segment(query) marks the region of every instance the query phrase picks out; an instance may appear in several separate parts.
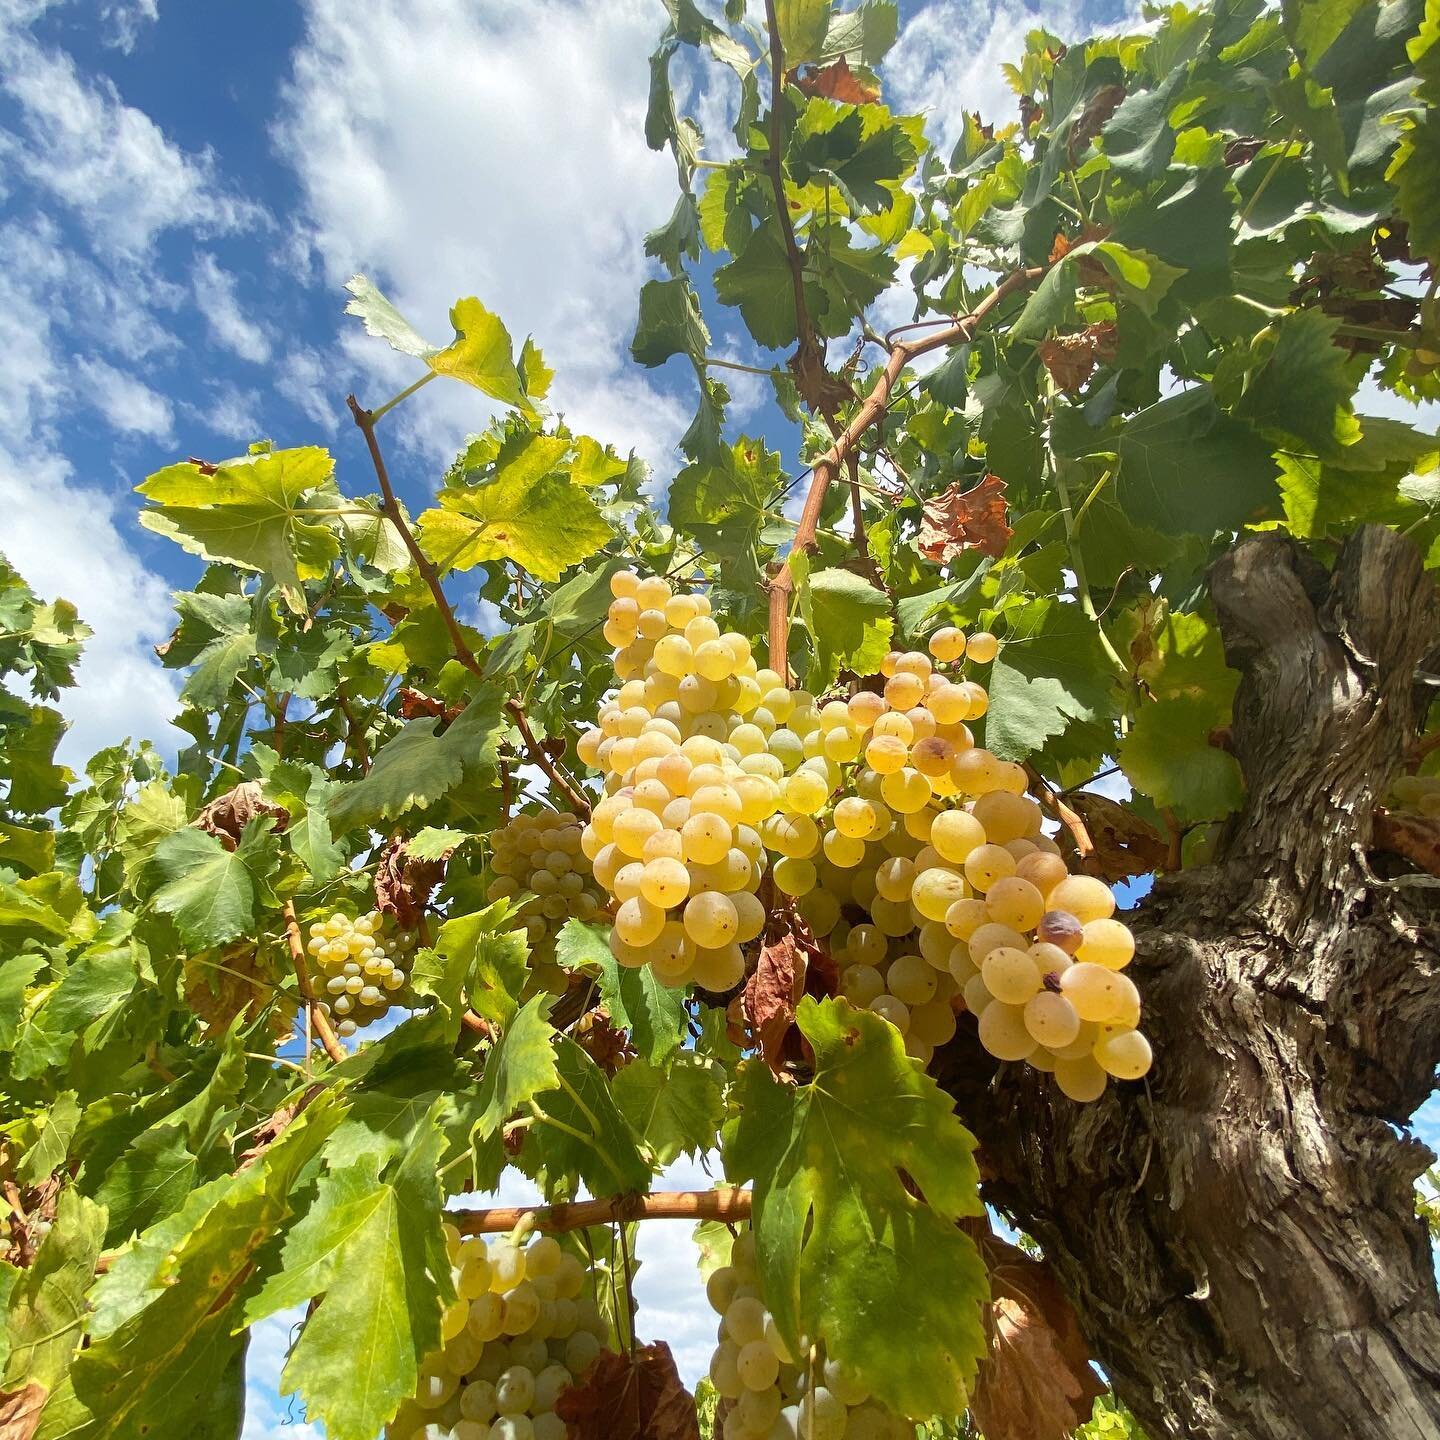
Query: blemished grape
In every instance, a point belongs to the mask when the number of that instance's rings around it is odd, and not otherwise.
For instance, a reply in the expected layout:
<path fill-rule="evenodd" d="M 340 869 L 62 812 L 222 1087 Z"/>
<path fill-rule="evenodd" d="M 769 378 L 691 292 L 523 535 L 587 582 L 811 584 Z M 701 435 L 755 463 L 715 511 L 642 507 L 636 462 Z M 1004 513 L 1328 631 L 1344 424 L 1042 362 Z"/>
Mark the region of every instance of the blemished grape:
<path fill-rule="evenodd" d="M 1128 1014 L 1134 997 L 1134 985 L 1124 975 L 1091 962 L 1079 962 L 1069 967 L 1059 978 L 1061 991 L 1074 1007 L 1080 1018 L 1103 1024 L 1123 1022 Z"/>
<path fill-rule="evenodd" d="M 1102 918 L 1089 921 L 1083 926 L 1080 945 L 1075 954 L 1079 961 L 1096 963 L 1113 970 L 1123 969 L 1133 957 L 1135 949 L 1134 937 L 1124 924 L 1113 919 Z"/>
<path fill-rule="evenodd" d="M 984 983 L 994 998 L 1008 1005 L 1025 1005 L 1040 989 L 1042 981 L 1040 971 L 1027 951 L 1012 946 L 998 946 L 985 955 L 980 968 Z"/>
<path fill-rule="evenodd" d="M 1036 931 L 1037 940 L 1054 945 L 1071 955 L 1075 954 L 1083 940 L 1083 928 L 1075 916 L 1065 911 L 1052 909 L 1044 913 L 1038 923 Z"/>
<path fill-rule="evenodd" d="M 1080 1018 L 1066 996 L 1042 989 L 1031 997 L 1025 1007 L 1025 1027 L 1038 1043 L 1050 1050 L 1061 1049 L 1074 1041 L 1080 1029 Z"/>
<path fill-rule="evenodd" d="M 989 1054 L 1003 1061 L 1024 1060 L 1034 1052 L 1038 1044 L 1026 1025 L 1023 1007 L 1004 1003 L 996 999 L 985 1007 L 979 1018 L 979 1038 L 982 1046 Z"/>

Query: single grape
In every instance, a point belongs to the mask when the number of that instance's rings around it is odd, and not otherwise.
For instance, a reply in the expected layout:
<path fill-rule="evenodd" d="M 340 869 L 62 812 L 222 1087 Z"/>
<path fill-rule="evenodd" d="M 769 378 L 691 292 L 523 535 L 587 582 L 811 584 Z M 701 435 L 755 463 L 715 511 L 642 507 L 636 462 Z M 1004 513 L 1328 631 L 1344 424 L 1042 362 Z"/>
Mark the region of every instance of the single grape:
<path fill-rule="evenodd" d="M 1149 1042 L 1138 1030 L 1130 1029 L 1105 1036 L 1094 1046 L 1093 1058 L 1107 1074 L 1123 1080 L 1135 1080 L 1143 1077 L 1151 1068 L 1152 1052 Z"/>

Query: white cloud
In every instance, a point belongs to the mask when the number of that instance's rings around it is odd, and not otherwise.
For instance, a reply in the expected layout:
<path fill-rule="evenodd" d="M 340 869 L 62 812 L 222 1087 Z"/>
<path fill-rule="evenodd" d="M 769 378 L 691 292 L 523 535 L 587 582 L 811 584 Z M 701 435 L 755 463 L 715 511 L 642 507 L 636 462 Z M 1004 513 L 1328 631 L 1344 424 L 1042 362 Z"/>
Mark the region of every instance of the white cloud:
<path fill-rule="evenodd" d="M 169 635 L 173 619 L 168 586 L 137 559 L 118 528 L 115 501 L 101 491 L 75 482 L 65 462 L 53 456 L 31 456 L 20 462 L 0 452 L 0 513 L 4 513 L 3 548 L 8 558 L 42 599 L 62 596 L 76 605 L 83 620 L 94 629 L 78 668 L 79 691 L 68 693 L 60 704 L 74 725 L 62 743 L 61 754 L 75 769 L 95 751 L 126 736 L 151 738 L 164 749 L 184 742 L 168 721 L 177 708 L 175 679 L 156 662 L 151 647 Z"/>
<path fill-rule="evenodd" d="M 221 267 L 213 255 L 204 252 L 197 258 L 192 274 L 195 303 L 204 317 L 213 339 L 242 359 L 256 363 L 268 361 L 271 351 L 270 341 L 263 328 L 245 314 L 237 296 L 235 277 Z"/>
<path fill-rule="evenodd" d="M 263 425 L 259 415 L 259 396 L 254 390 L 245 390 L 233 385 L 226 384 L 218 387 L 202 406 L 185 408 L 210 430 L 224 437 L 247 443 L 263 437 Z"/>
<path fill-rule="evenodd" d="M 274 378 L 275 388 L 317 425 L 333 432 L 344 409 L 345 381 L 349 371 L 338 371 L 334 361 L 327 362 L 318 352 L 306 346 L 285 355 L 279 362 Z"/>
<path fill-rule="evenodd" d="M 101 6 L 100 17 L 104 31 L 104 43 L 126 54 L 131 53 L 143 28 L 157 20 L 159 15 L 158 0 L 106 0 Z"/>
<path fill-rule="evenodd" d="M 0 86 L 20 109 L 21 131 L 0 131 L 0 154 L 38 187 L 71 208 L 99 251 L 127 257 L 145 254 L 161 232 L 181 225 L 205 233 L 221 233 L 260 224 L 264 210 L 217 185 L 214 158 L 209 152 L 187 153 L 170 141 L 148 115 L 124 102 L 114 84 L 105 78 L 83 79 L 68 53 L 45 49 L 15 26 L 28 12 L 0 18 Z"/>
<path fill-rule="evenodd" d="M 375 277 L 423 333 L 444 340 L 448 307 L 458 295 L 476 294 L 501 314 L 517 340 L 531 332 L 558 373 L 552 401 L 577 426 L 666 464 L 688 417 L 685 407 L 662 395 L 627 359 L 638 288 L 647 271 L 641 237 L 673 207 L 673 166 L 645 146 L 646 58 L 664 18 L 647 0 L 620 0 L 598 7 L 561 0 L 480 8 L 460 0 L 374 0 L 359 31 L 344 0 L 309 0 L 306 40 L 296 55 L 277 137 L 304 188 L 317 255 L 332 286 L 361 269 Z M 477 394 L 445 383 L 429 386 L 396 417 L 401 435 L 442 457 L 482 424 L 490 405 Z M 376 401 L 415 377 L 414 363 L 395 364 L 376 340 L 344 348 L 371 374 Z"/>
<path fill-rule="evenodd" d="M 77 359 L 74 366 L 78 384 L 78 393 L 105 418 L 110 427 L 119 433 L 142 435 L 164 443 L 173 442 L 173 407 L 168 400 L 136 377 L 94 357 Z"/>

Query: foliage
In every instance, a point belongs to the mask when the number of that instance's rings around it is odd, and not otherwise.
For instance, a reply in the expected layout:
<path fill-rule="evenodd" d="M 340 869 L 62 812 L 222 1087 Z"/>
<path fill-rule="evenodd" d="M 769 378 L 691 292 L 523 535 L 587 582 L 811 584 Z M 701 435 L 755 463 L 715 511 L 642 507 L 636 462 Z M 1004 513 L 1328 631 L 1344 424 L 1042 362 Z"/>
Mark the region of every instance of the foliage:
<path fill-rule="evenodd" d="M 1043 794 L 1122 766 L 1135 825 L 1172 833 L 1169 863 L 1192 863 L 1245 796 L 1223 738 L 1235 689 L 1205 590 L 1206 567 L 1244 531 L 1304 540 L 1323 562 L 1359 524 L 1402 528 L 1440 570 L 1440 444 L 1410 424 L 1364 413 L 1375 386 L 1405 401 L 1437 398 L 1434 7 L 1407 0 L 1273 10 L 1253 0 L 1159 10 L 1143 30 L 1068 43 L 1037 28 L 1008 72 L 1023 119 L 997 128 L 970 114 L 951 149 L 878 98 L 897 7 L 879 0 L 839 13 L 828 0 L 777 4 L 781 70 L 739 5 L 715 19 L 687 0 L 665 0 L 670 24 L 652 61 L 646 137 L 675 158 L 680 200 L 646 242 L 661 271 L 640 293 L 635 361 L 692 372 L 699 397 L 665 513 L 650 505 L 647 464 L 573 431 L 546 402 L 552 374 L 477 298 L 456 301 L 451 344 L 432 346 L 361 276 L 349 310 L 424 373 L 476 389 L 495 415 L 411 514 L 377 469 L 378 492 L 313 445 L 169 465 L 141 484 L 141 522 L 198 561 L 161 661 L 182 675 L 179 753 L 127 738 L 71 771 L 60 706 L 87 631 L 68 603 L 41 601 L 0 561 L 0 1173 L 10 1213 L 0 1269 L 0 1427 L 29 1437 L 238 1432 L 248 1325 L 310 1299 L 284 1379 L 334 1440 L 370 1440 L 413 1389 L 451 1293 L 441 1225 L 445 1203 L 517 1166 L 553 1199 L 644 1190 L 668 1159 L 723 1148 L 729 1180 L 754 1184 L 762 1282 L 783 1336 L 818 1335 L 887 1399 L 917 1415 L 958 1415 L 983 1348 L 981 1263 L 957 1219 L 979 1213 L 979 1176 L 962 1119 L 884 1023 L 834 1000 L 802 1002 L 788 1079 L 775 1079 L 709 996 L 669 990 L 613 962 L 602 931 L 572 921 L 544 956 L 494 885 L 489 837 L 524 803 L 569 803 L 576 731 L 613 679 L 603 627 L 613 573 L 626 566 L 708 588 L 717 614 L 760 644 L 765 574 L 795 543 L 794 475 L 762 441 L 731 434 L 710 322 L 743 325 L 812 461 L 858 415 L 890 352 L 869 331 L 875 301 L 903 276 L 924 338 L 1011 285 L 933 369 L 907 368 L 793 550 L 792 668 L 817 694 L 874 672 L 884 651 L 952 625 L 1001 637 L 978 741 L 1031 767 Z M 395 903 L 396 886 L 420 912 L 403 1024 L 345 1047 L 309 1004 L 308 927 Z M 677 55 L 693 48 L 732 91 L 733 134 L 709 138 L 678 108 Z M 987 475 L 1003 481 L 1005 511 L 986 544 L 935 527 Z M 209 807 L 244 782 L 264 805 L 228 831 Z M 1104 1407 L 1080 1434 L 1138 1435 L 1123 1409 Z M 377 446 L 389 404 L 356 416 Z"/>

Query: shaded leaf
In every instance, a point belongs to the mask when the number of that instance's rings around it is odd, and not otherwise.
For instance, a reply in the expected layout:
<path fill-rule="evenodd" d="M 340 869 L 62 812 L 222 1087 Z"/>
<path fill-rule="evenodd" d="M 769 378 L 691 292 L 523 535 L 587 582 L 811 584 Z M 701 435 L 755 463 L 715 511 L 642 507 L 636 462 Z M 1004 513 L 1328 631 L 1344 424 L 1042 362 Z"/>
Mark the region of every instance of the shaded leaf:
<path fill-rule="evenodd" d="M 683 1388 L 669 1346 L 662 1341 L 638 1347 L 626 1357 L 603 1350 L 579 1382 L 563 1392 L 556 1404 L 556 1414 L 566 1422 L 571 1440 L 701 1440 L 693 1397 Z"/>

